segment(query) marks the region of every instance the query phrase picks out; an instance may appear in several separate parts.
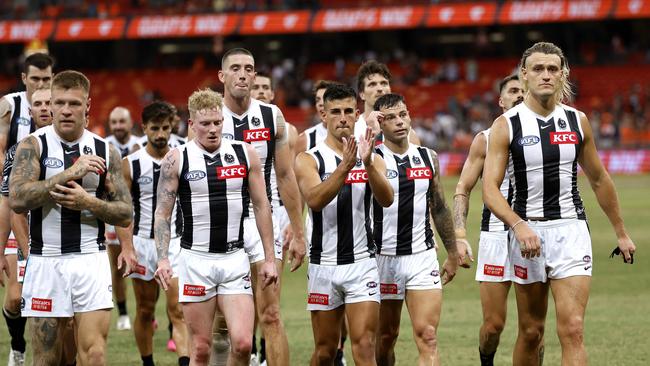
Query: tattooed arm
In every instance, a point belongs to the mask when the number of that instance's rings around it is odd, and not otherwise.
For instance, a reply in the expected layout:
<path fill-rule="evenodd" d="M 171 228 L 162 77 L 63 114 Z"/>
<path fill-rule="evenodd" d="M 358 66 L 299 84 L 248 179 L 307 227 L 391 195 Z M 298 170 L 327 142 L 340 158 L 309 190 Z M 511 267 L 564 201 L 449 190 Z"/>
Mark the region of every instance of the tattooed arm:
<path fill-rule="evenodd" d="M 179 180 L 178 171 L 180 155 L 178 149 L 172 149 L 166 155 L 161 164 L 161 173 L 158 184 L 157 193 L 157 205 L 154 217 L 154 237 L 157 250 L 158 262 L 155 277 L 156 280 L 166 291 L 171 280 L 173 273 L 168 257 L 169 245 L 171 234 L 171 217 L 174 205 L 175 205 Z"/>

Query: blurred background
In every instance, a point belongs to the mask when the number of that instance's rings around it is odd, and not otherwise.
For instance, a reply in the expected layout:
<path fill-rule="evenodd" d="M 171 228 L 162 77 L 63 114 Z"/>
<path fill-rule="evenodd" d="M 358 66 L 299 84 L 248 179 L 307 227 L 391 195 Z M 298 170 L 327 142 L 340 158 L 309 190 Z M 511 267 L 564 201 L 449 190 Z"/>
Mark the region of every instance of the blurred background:
<path fill-rule="evenodd" d="M 650 173 L 650 81 L 650 0 L 444 1 L 371 1 L 329 0 L 293 1 L 186 0 L 1 0 L 0 5 L 0 93 L 22 90 L 19 67 L 27 50 L 47 49 L 56 59 L 55 71 L 72 68 L 85 72 L 92 82 L 91 128 L 104 136 L 109 111 L 117 105 L 128 107 L 137 123 L 143 106 L 156 99 L 164 99 L 176 105 L 185 121 L 187 96 L 197 88 L 209 86 L 222 91 L 217 75 L 223 51 L 233 47 L 248 47 L 255 56 L 258 70 L 272 74 L 276 92 L 276 101 L 288 119 L 301 130 L 318 122 L 314 114 L 312 86 L 319 79 L 339 80 L 355 85 L 354 74 L 361 63 L 372 58 L 387 64 L 392 72 L 392 90 L 405 95 L 415 128 L 423 143 L 441 153 L 441 167 L 447 175 L 459 172 L 474 134 L 488 127 L 499 114 L 497 81 L 516 70 L 522 52 L 537 41 L 550 41 L 560 46 L 568 57 L 575 97 L 571 104 L 588 114 L 604 163 L 613 173 Z"/>

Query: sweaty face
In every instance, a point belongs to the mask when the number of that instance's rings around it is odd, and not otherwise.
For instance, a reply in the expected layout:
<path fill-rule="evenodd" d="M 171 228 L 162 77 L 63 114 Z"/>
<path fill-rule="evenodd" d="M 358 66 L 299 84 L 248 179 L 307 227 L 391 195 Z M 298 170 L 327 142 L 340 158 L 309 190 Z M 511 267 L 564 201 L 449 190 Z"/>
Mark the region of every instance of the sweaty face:
<path fill-rule="evenodd" d="M 53 124 L 59 135 L 69 141 L 73 141 L 81 137 L 86 124 L 86 114 L 90 108 L 90 101 L 86 92 L 82 88 L 65 89 L 57 87 L 52 89 L 52 102 L 51 107 L 53 114 Z"/>
<path fill-rule="evenodd" d="M 500 95 L 499 104 L 502 108 L 506 111 L 523 101 L 523 89 L 521 83 L 517 80 L 511 80 L 506 83 Z"/>
<path fill-rule="evenodd" d="M 266 103 L 271 103 L 274 98 L 274 93 L 271 85 L 271 81 L 268 77 L 260 76 L 256 76 L 253 82 L 251 93 L 251 97 Z"/>
<path fill-rule="evenodd" d="M 383 95 L 391 92 L 389 80 L 380 74 L 371 74 L 365 78 L 364 83 L 364 88 L 360 95 L 366 106 L 372 106 L 379 97 Z"/>
<path fill-rule="evenodd" d="M 324 102 L 323 119 L 327 125 L 328 133 L 334 136 L 338 140 L 340 140 L 342 136 L 347 138 L 354 135 L 354 126 L 359 114 L 356 105 L 356 100 L 351 97 L 343 99 L 335 100 L 329 100 Z"/>
<path fill-rule="evenodd" d="M 48 67 L 44 69 L 40 69 L 34 66 L 30 65 L 28 68 L 27 73 L 21 73 L 22 80 L 25 85 L 27 94 L 30 99 L 36 90 L 41 89 L 45 89 L 50 88 L 52 77 L 52 68 Z"/>
<path fill-rule="evenodd" d="M 110 131 L 116 138 L 118 140 L 122 142 L 126 142 L 125 140 L 130 132 L 132 128 L 132 121 L 129 113 L 124 109 L 116 109 L 112 111 L 109 117 L 109 127 Z"/>
<path fill-rule="evenodd" d="M 236 54 L 230 56 L 226 59 L 222 70 L 219 71 L 219 79 L 224 85 L 225 94 L 237 98 L 242 98 L 250 95 L 253 81 L 255 77 L 255 70 L 253 57 L 243 54 Z"/>
<path fill-rule="evenodd" d="M 208 152 L 212 152 L 219 148 L 221 142 L 223 123 L 223 117 L 221 109 L 217 108 L 210 109 L 203 109 L 196 112 L 190 117 L 189 124 L 190 128 L 194 131 L 196 141 Z"/>
<path fill-rule="evenodd" d="M 51 95 L 51 89 L 40 89 L 36 90 L 32 96 L 30 113 L 38 128 L 41 128 L 50 125 L 52 122 Z"/>
<path fill-rule="evenodd" d="M 523 69 L 522 75 L 525 81 L 531 94 L 543 97 L 550 97 L 561 91 L 561 81 L 562 75 L 561 60 L 559 56 L 554 54 L 547 54 L 536 52 L 527 58 Z"/>
<path fill-rule="evenodd" d="M 164 149 L 168 145 L 169 139 L 172 129 L 172 118 L 159 121 L 148 121 L 144 123 L 144 132 L 147 137 L 148 143 L 157 149 Z"/>
<path fill-rule="evenodd" d="M 408 140 L 408 136 L 410 131 L 411 119 L 407 107 L 403 102 L 400 102 L 396 105 L 391 107 L 381 108 L 380 110 L 383 114 L 383 118 L 380 122 L 381 129 L 386 139 L 392 142 L 397 143 L 403 140 Z"/>

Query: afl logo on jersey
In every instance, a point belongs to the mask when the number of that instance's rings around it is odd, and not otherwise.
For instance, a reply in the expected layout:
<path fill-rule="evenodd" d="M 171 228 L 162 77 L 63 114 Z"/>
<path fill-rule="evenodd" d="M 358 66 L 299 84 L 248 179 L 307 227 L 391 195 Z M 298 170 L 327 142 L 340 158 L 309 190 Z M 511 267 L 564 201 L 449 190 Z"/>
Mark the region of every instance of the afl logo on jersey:
<path fill-rule="evenodd" d="M 43 164 L 45 167 L 52 168 L 59 168 L 63 166 L 63 162 L 57 158 L 50 157 L 43 159 Z"/>
<path fill-rule="evenodd" d="M 30 126 L 31 124 L 31 120 L 23 117 L 19 117 L 17 120 L 17 122 L 19 125 L 26 126 Z"/>
<path fill-rule="evenodd" d="M 226 153 L 224 158 L 227 163 L 233 163 L 234 161 L 235 160 L 233 155 Z"/>
<path fill-rule="evenodd" d="M 259 118 L 257 117 L 253 117 L 251 123 L 252 121 L 252 125 L 258 127 L 256 126 L 260 126 L 261 122 Z"/>
<path fill-rule="evenodd" d="M 189 181 L 197 181 L 202 179 L 206 177 L 206 173 L 203 171 L 197 170 L 193 170 L 195 171 L 190 171 L 185 174 L 184 178 Z"/>
<path fill-rule="evenodd" d="M 137 179 L 137 183 L 141 185 L 145 185 L 149 184 L 153 182 L 153 180 L 151 177 L 145 176 L 143 176 Z"/>
<path fill-rule="evenodd" d="M 520 146 L 530 146 L 539 143 L 540 139 L 538 136 L 530 135 L 529 136 L 525 136 L 520 138 L 518 142 Z"/>
<path fill-rule="evenodd" d="M 398 175 L 397 171 L 389 169 L 386 172 L 386 177 L 389 179 L 393 179 L 397 177 Z"/>
<path fill-rule="evenodd" d="M 233 135 L 228 133 L 224 133 L 223 135 L 222 133 L 222 137 L 229 140 L 233 140 L 234 138 L 234 136 Z"/>

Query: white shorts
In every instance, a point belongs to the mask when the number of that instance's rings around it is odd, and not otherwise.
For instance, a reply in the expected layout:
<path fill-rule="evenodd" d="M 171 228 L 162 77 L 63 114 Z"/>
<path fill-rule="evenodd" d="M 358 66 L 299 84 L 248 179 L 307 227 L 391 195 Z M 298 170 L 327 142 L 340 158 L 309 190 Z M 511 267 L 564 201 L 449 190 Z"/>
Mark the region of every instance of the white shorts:
<path fill-rule="evenodd" d="M 508 240 L 508 231 L 497 231 L 493 232 L 481 231 L 480 234 L 478 250 L 478 260 L 475 280 L 481 282 L 504 282 L 513 280 L 511 271 L 512 267 L 510 261 L 510 244 Z"/>
<path fill-rule="evenodd" d="M 265 258 L 264 249 L 257 225 L 254 217 L 248 217 L 244 219 L 244 249 L 248 256 L 250 263 L 256 263 L 264 260 Z M 282 261 L 282 242 L 274 239 L 274 250 L 275 258 Z M 278 237 L 279 230 L 274 219 L 273 221 L 273 226 L 274 238 Z"/>
<path fill-rule="evenodd" d="M 22 284 L 24 282 L 24 278 L 27 262 L 27 260 L 23 259 L 25 260 L 18 260 L 17 263 L 17 269 L 16 267 L 17 275 L 17 282 Z"/>
<path fill-rule="evenodd" d="M 97 253 L 83 254 L 68 254 L 57 256 L 46 256 L 30 255 L 27 261 L 23 286 L 21 307 L 23 317 L 71 317 L 78 313 L 94 311 L 102 309 L 108 309 L 113 308 L 111 274 L 109 259 L 105 250 Z"/>
<path fill-rule="evenodd" d="M 279 250 L 283 250 L 284 237 L 283 234 L 286 226 L 290 225 L 289 217 L 285 206 L 280 206 L 273 209 L 273 216 L 275 239 L 275 245 L 279 245 Z M 277 254 L 278 247 L 274 248 Z"/>
<path fill-rule="evenodd" d="M 13 232 L 10 232 L 10 235 L 5 246 L 4 253 L 5 257 L 7 255 L 17 255 L 17 251 L 18 247 L 17 242 L 14 237 Z"/>
<path fill-rule="evenodd" d="M 105 234 L 106 244 L 109 245 L 120 245 L 119 240 L 118 240 L 115 228 L 113 225 L 106 224 L 105 227 Z"/>
<path fill-rule="evenodd" d="M 133 236 L 133 243 L 138 261 L 138 265 L 129 277 L 147 281 L 153 280 L 158 261 L 156 245 L 154 239 L 144 238 L 137 236 Z M 168 256 L 173 272 L 173 277 L 178 277 L 178 255 L 180 251 L 180 238 L 177 237 L 170 240 Z"/>
<path fill-rule="evenodd" d="M 511 262 L 513 266 L 513 281 L 520 284 L 526 284 L 538 282 L 545 282 L 549 279 L 560 279 L 572 276 L 592 276 L 592 251 L 590 234 L 585 220 L 571 219 L 559 219 L 546 221 L 528 221 L 528 225 L 539 235 L 541 242 L 541 256 L 530 259 L 526 259 L 521 256 L 520 246 L 514 235 L 510 234 L 511 246 Z"/>
<path fill-rule="evenodd" d="M 379 276 L 376 258 L 367 258 L 355 263 L 342 265 L 327 265 L 309 264 L 308 273 L 308 302 L 307 311 L 325 311 L 335 309 L 344 304 L 371 301 L 380 302 Z"/>
<path fill-rule="evenodd" d="M 252 295 L 250 272 L 250 265 L 245 251 L 241 250 L 231 253 L 224 254 L 218 253 L 204 253 L 185 249 L 181 249 L 178 268 L 179 272 L 179 302 L 200 302 L 208 300 L 218 295 L 228 295 L 239 294 Z"/>
<path fill-rule="evenodd" d="M 380 292 L 382 300 L 402 300 L 405 298 L 406 290 L 419 290 L 440 289 L 442 288 L 438 261 L 436 251 L 432 249 L 409 255 L 392 256 L 377 254 L 377 261 L 380 280 Z"/>

